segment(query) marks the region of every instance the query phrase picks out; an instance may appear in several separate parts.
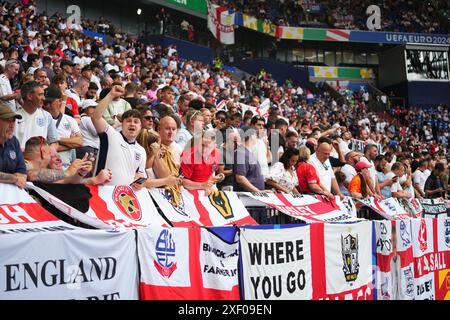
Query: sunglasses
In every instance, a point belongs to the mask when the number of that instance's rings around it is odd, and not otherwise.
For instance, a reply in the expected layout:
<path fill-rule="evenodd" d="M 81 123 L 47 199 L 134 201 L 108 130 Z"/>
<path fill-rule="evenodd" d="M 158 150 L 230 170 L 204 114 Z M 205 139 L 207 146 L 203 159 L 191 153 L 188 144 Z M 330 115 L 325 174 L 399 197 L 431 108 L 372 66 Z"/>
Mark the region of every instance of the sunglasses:
<path fill-rule="evenodd" d="M 147 116 L 143 118 L 146 120 L 149 121 L 154 121 L 156 117 L 154 116 Z"/>

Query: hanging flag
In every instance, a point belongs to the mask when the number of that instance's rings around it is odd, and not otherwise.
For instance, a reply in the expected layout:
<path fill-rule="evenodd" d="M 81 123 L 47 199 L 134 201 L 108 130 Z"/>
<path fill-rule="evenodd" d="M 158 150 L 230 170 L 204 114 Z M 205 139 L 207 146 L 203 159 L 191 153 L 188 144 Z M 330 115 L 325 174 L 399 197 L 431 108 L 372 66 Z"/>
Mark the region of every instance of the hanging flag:
<path fill-rule="evenodd" d="M 138 230 L 138 252 L 141 272 L 140 287 L 141 299 L 148 300 L 240 300 L 238 280 L 238 261 L 239 255 L 237 229 L 232 227 L 221 228 L 220 233 L 232 233 L 226 237 L 234 240 L 228 241 L 219 235 L 203 228 L 180 228 L 168 229 L 157 227 Z"/>
<path fill-rule="evenodd" d="M 270 106 L 271 108 L 271 103 L 270 99 L 267 99 L 263 101 L 257 109 L 256 111 L 258 115 L 263 117 L 268 118 L 269 114 Z"/>
<path fill-rule="evenodd" d="M 211 3 L 207 1 L 208 9 L 208 28 L 213 34 L 216 39 L 223 44 L 232 45 L 235 43 L 235 12 L 231 10 L 227 10 L 225 7 L 221 7 Z"/>
<path fill-rule="evenodd" d="M 286 39 L 291 39 L 302 40 L 303 38 L 303 28 L 295 27 L 289 27 L 279 26 L 277 29 L 276 36 L 277 38 Z"/>
<path fill-rule="evenodd" d="M 246 28 L 252 29 L 253 30 L 258 31 L 258 21 L 255 17 L 244 14 L 243 17 L 243 26 Z"/>
<path fill-rule="evenodd" d="M 154 189 L 149 192 L 166 218 L 174 227 L 199 226 L 203 226 L 207 227 L 235 225 L 237 226 L 248 225 L 258 225 L 255 221 L 249 214 L 243 203 L 240 200 L 237 194 L 233 192 L 213 192 L 210 196 L 205 196 L 204 191 L 200 191 L 196 190 L 192 191 L 183 190 L 180 200 L 178 205 L 174 205 L 171 200 L 171 195 L 162 189 Z"/>
<path fill-rule="evenodd" d="M 45 191 L 35 186 L 30 184 L 28 188 L 35 191 L 47 201 L 59 210 L 72 218 L 90 226 L 101 229 L 143 228 L 152 224 L 156 224 L 162 226 L 167 226 L 167 222 L 160 216 L 146 188 L 138 192 L 133 191 L 131 187 L 127 186 L 88 186 L 93 197 L 89 200 L 90 208 L 85 214 L 72 207 Z"/>
<path fill-rule="evenodd" d="M 245 193 L 245 195 L 249 197 L 265 204 L 270 207 L 294 218 L 310 223 L 337 222 L 352 222 L 361 220 L 356 217 L 356 209 L 354 203 L 350 198 L 346 198 L 342 201 L 337 198 L 332 202 L 328 201 L 321 197 L 316 197 L 308 195 L 280 194 L 258 193 Z"/>
<path fill-rule="evenodd" d="M 372 198 L 360 199 L 354 199 L 358 202 L 368 207 L 376 212 L 384 218 L 388 220 L 399 220 L 410 219 L 411 215 L 400 205 L 399 201 L 395 198 L 391 198 L 383 200 L 379 200 Z"/>

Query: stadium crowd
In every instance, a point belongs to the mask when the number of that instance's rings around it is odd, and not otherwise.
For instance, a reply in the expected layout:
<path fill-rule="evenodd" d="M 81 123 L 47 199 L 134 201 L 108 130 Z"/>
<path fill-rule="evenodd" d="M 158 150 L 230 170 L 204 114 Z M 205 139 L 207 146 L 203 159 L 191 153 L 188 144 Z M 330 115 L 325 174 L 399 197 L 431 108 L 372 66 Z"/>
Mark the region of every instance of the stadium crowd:
<path fill-rule="evenodd" d="M 325 92 L 316 94 L 290 83 L 281 86 L 265 72 L 237 81 L 219 66 L 212 67 L 198 62 L 181 60 L 175 46 L 165 48 L 155 45 L 144 45 L 124 34 L 112 45 L 88 38 L 80 32 L 81 26 L 70 29 L 59 15 L 54 19 L 36 13 L 34 0 L 27 3 L 2 4 L 0 67 L 0 183 L 9 183 L 24 188 L 27 182 L 78 186 L 88 184 L 131 185 L 135 191 L 144 188 L 165 188 L 172 195 L 171 200 L 176 205 L 182 188 L 193 190 L 200 189 L 210 193 L 215 189 L 254 192 L 266 190 L 272 192 L 321 194 L 331 199 L 337 196 L 389 198 L 430 198 L 447 197 L 449 176 L 448 158 L 449 136 L 448 105 L 435 110 L 394 109 L 392 115 L 370 113 L 361 97 L 340 105 Z"/>
<path fill-rule="evenodd" d="M 448 1 L 389 0 L 375 2 L 367 0 L 332 0 L 283 0 L 277 1 L 243 0 L 212 0 L 221 5 L 261 19 L 269 20 L 280 26 L 303 27 L 328 27 L 352 30 L 367 30 L 366 22 L 368 17 L 365 10 L 371 5 L 378 5 L 381 10 L 381 31 L 440 34 L 448 34 L 450 24 L 445 17 L 439 17 L 441 12 L 448 12 L 449 8 Z"/>

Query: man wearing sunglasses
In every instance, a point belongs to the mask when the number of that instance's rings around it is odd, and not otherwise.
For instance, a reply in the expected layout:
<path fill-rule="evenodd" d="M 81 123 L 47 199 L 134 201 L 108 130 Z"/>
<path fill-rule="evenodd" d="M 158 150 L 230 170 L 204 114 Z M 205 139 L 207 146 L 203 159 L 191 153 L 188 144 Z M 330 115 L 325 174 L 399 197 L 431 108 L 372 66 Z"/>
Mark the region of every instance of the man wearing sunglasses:
<path fill-rule="evenodd" d="M 3 104 L 0 104 L 0 183 L 11 184 L 15 185 L 21 188 L 24 188 L 26 183 L 26 175 L 27 173 L 23 155 L 20 146 L 18 139 L 13 135 L 16 122 L 16 119 L 21 119 L 23 117 L 11 111 L 9 107 Z"/>

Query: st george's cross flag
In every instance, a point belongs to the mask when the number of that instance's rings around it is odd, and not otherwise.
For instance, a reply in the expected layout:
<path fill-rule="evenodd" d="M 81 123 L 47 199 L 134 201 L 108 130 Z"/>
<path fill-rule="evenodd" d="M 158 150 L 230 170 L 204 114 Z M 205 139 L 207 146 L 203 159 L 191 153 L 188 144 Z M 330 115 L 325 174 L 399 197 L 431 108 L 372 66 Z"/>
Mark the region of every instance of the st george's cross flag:
<path fill-rule="evenodd" d="M 235 43 L 235 15 L 234 11 L 216 5 L 209 2 L 207 2 L 208 8 L 208 18 L 207 16 L 208 24 L 208 28 L 212 33 L 217 40 L 223 44 L 232 45 Z"/>

